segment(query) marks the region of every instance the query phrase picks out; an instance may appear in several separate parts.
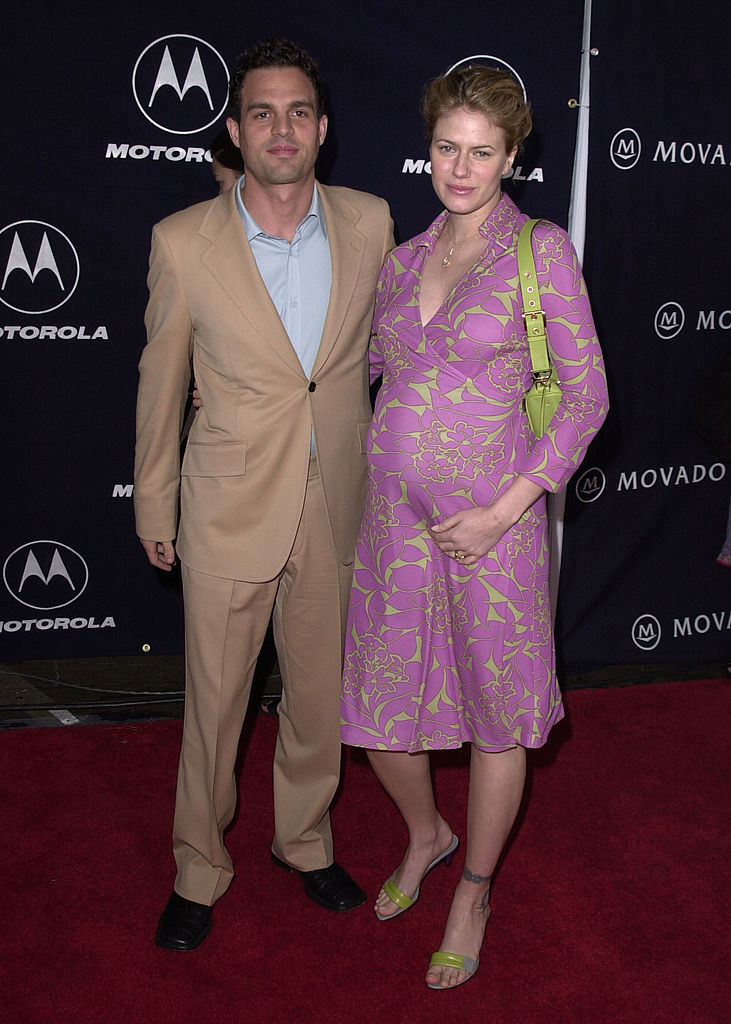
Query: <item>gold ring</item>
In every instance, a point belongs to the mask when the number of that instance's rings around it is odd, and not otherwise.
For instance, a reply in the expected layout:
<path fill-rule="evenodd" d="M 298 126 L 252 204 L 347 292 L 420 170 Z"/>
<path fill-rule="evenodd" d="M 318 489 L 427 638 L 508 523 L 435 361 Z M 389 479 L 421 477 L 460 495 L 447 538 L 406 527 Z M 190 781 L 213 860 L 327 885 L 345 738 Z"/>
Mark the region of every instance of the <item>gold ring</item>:
<path fill-rule="evenodd" d="M 455 550 L 454 554 L 455 558 L 461 562 L 465 557 L 465 553 L 462 552 L 458 550 Z"/>

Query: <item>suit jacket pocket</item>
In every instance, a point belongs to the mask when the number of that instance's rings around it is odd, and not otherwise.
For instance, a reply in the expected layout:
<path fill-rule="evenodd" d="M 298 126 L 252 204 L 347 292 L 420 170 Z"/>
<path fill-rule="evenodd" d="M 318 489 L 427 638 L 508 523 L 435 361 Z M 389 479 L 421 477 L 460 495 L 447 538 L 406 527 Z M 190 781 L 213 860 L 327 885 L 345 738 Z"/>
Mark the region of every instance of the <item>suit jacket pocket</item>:
<path fill-rule="evenodd" d="M 219 477 L 244 475 L 246 471 L 246 443 L 242 442 L 210 443 L 210 444 L 188 442 L 181 470 L 181 475 L 186 476 Z"/>

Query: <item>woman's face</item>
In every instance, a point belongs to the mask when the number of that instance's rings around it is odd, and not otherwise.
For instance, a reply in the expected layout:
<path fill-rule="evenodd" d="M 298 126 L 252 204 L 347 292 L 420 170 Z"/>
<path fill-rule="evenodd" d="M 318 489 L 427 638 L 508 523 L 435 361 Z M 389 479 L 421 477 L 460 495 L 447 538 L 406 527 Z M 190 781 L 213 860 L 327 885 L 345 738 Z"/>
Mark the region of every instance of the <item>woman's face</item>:
<path fill-rule="evenodd" d="M 453 214 L 479 217 L 480 223 L 499 201 L 502 176 L 511 168 L 517 149 L 507 153 L 503 129 L 496 126 L 481 112 L 461 107 L 446 112 L 436 122 L 430 149 L 432 184 L 442 204 Z"/>
<path fill-rule="evenodd" d="M 212 161 L 213 174 L 215 179 L 219 186 L 219 194 L 227 191 L 235 185 L 240 176 L 240 172 L 229 168 L 222 164 L 213 156 Z"/>

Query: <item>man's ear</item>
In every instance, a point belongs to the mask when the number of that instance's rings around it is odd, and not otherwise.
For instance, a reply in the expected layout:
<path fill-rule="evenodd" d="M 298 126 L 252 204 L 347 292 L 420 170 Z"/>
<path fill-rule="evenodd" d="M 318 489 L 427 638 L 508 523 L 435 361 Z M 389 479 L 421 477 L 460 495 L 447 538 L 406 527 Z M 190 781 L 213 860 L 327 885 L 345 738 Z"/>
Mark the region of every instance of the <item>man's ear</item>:
<path fill-rule="evenodd" d="M 240 144 L 239 124 L 231 117 L 226 118 L 226 126 L 230 137 L 234 145 L 238 148 Z"/>

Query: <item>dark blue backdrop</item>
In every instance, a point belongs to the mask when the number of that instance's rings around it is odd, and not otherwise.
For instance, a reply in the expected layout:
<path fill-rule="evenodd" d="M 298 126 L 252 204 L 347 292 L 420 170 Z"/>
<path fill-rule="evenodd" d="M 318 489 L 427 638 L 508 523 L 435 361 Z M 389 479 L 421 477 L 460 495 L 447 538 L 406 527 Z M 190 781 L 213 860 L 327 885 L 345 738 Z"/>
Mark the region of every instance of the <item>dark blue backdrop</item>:
<path fill-rule="evenodd" d="M 418 108 L 424 81 L 476 53 L 507 63 L 525 83 L 537 125 L 507 187 L 525 211 L 566 225 L 576 124 L 568 99 L 578 95 L 583 5 L 573 2 L 481 5 L 479 15 L 423 3 L 302 4 L 281 0 L 276 14 L 263 14 L 258 4 L 222 2 L 204 12 L 197 3 L 100 6 L 81 0 L 59 18 L 56 4 L 30 4 L 5 32 L 4 185 L 0 199 L 0 328 L 4 369 L 6 491 L 0 543 L 0 660 L 177 651 L 183 647 L 178 583 L 149 570 L 134 534 L 131 493 L 136 367 L 142 345 L 146 266 L 151 225 L 167 213 L 214 194 L 206 150 L 222 119 L 227 73 L 239 50 L 271 34 L 286 34 L 317 56 L 330 91 L 330 131 L 319 163 L 321 179 L 383 194 L 391 203 L 400 240 L 422 229 L 439 212 L 430 184 Z M 721 48 L 729 28 L 726 3 L 705 4 L 702 27 L 679 5 L 644 4 L 639 25 L 636 4 L 599 1 L 594 12 L 590 169 L 586 270 L 609 367 L 613 405 L 610 420 L 569 490 L 558 635 L 567 670 L 608 663 L 717 659 L 730 649 L 729 574 L 713 561 L 722 543 L 730 489 L 727 469 L 693 431 L 699 374 L 729 345 L 720 219 L 731 151 L 713 82 L 726 74 Z"/>

